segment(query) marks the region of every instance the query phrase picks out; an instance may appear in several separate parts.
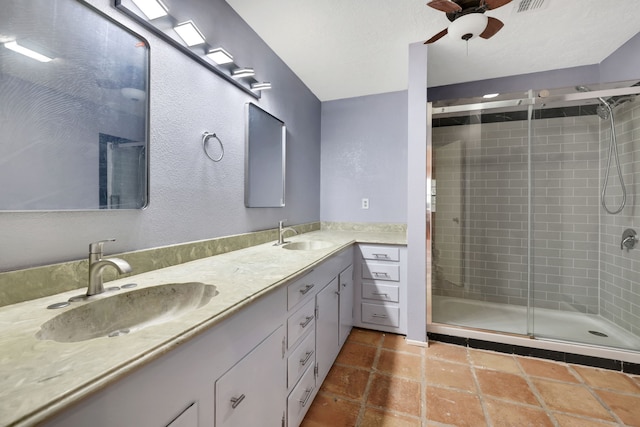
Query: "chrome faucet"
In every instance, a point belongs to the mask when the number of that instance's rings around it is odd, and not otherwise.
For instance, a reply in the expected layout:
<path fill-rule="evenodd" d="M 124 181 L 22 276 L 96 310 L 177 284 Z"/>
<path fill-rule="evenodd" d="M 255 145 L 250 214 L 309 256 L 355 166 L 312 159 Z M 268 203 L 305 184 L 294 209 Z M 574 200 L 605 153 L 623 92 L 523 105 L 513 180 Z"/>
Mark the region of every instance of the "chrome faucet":
<path fill-rule="evenodd" d="M 287 220 L 283 220 L 279 221 L 279 226 L 278 241 L 275 245 L 277 246 L 282 245 L 289 242 L 284 240 L 284 233 L 287 231 L 293 231 L 294 234 L 298 234 L 296 230 L 290 227 L 284 227 L 284 221 L 286 221 Z"/>
<path fill-rule="evenodd" d="M 104 292 L 103 279 L 102 274 L 104 269 L 109 266 L 113 267 L 121 274 L 130 273 L 132 269 L 129 263 L 122 259 L 116 258 L 102 259 L 103 253 L 103 243 L 116 241 L 114 238 L 91 243 L 89 249 L 89 281 L 86 296 L 96 295 Z"/>

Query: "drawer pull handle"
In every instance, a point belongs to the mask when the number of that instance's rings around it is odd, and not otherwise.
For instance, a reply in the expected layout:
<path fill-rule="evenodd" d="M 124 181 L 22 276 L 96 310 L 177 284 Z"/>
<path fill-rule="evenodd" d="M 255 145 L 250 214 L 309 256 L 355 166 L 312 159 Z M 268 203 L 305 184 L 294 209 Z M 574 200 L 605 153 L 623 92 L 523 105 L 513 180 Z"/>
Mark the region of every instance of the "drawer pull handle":
<path fill-rule="evenodd" d="M 301 400 L 299 401 L 302 407 L 305 407 L 309 400 L 311 396 L 313 391 L 313 387 L 305 390 L 305 394 Z"/>
<path fill-rule="evenodd" d="M 303 328 L 304 328 L 309 325 L 309 324 L 314 318 L 314 316 L 307 316 L 303 322 L 300 322 L 300 326 Z"/>
<path fill-rule="evenodd" d="M 305 295 L 316 285 L 312 284 L 308 284 L 302 289 L 300 289 L 300 293 L 303 295 Z"/>
<path fill-rule="evenodd" d="M 384 272 L 373 272 L 372 274 L 376 277 L 383 277 L 388 278 L 390 277 L 388 273 Z"/>
<path fill-rule="evenodd" d="M 235 409 L 245 398 L 246 397 L 245 394 L 242 394 L 238 397 L 232 397 L 230 400 L 232 404 L 232 408 Z"/>
<path fill-rule="evenodd" d="M 371 294 L 375 296 L 380 296 L 385 298 L 389 298 L 389 295 L 387 293 L 383 293 L 375 292 Z"/>
<path fill-rule="evenodd" d="M 310 359 L 314 353 L 314 351 L 313 351 L 306 352 L 305 357 L 305 358 L 300 360 L 300 362 L 301 366 L 305 366 L 306 364 Z"/>
<path fill-rule="evenodd" d="M 388 317 L 387 315 L 383 314 L 373 314 L 372 317 L 374 318 L 387 319 Z"/>
<path fill-rule="evenodd" d="M 390 257 L 386 254 L 372 254 L 378 259 L 389 259 Z"/>

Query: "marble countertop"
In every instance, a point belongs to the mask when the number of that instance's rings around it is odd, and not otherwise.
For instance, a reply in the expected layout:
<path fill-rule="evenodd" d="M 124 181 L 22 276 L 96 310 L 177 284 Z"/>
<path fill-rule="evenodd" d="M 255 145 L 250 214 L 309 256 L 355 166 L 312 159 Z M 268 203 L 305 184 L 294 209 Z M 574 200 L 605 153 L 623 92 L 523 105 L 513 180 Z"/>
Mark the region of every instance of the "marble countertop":
<path fill-rule="evenodd" d="M 213 326 L 267 293 L 301 275 L 308 269 L 354 243 L 406 244 L 406 234 L 400 232 L 316 231 L 287 239 L 291 241 L 306 240 L 322 240 L 330 243 L 329 247 L 316 250 L 288 250 L 268 243 L 108 282 L 108 286 L 119 286 L 134 282 L 138 285 L 134 290 L 156 285 L 171 283 L 202 282 L 216 286 L 219 294 L 206 305 L 160 325 L 151 326 L 133 333 L 112 338 L 105 337 L 71 343 L 63 343 L 35 338 L 41 324 L 59 314 L 87 302 L 77 302 L 66 308 L 54 310 L 45 309 L 51 304 L 64 301 L 83 292 L 76 290 L 0 308 L 0 426 L 27 426 L 36 424 L 66 408 L 78 400 L 104 387 Z"/>

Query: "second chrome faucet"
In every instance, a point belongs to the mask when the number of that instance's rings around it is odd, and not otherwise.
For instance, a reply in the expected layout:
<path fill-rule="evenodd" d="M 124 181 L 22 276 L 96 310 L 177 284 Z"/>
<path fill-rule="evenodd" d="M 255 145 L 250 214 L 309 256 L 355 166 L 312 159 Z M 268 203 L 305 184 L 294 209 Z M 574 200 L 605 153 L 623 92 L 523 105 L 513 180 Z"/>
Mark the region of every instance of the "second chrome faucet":
<path fill-rule="evenodd" d="M 287 220 L 280 220 L 282 221 L 279 221 L 278 231 L 279 229 L 278 236 L 278 240 L 274 245 L 278 246 L 289 242 L 285 241 L 284 239 L 284 235 L 286 231 L 291 231 L 295 234 L 298 234 L 296 230 L 291 227 L 284 227 L 284 222 Z"/>

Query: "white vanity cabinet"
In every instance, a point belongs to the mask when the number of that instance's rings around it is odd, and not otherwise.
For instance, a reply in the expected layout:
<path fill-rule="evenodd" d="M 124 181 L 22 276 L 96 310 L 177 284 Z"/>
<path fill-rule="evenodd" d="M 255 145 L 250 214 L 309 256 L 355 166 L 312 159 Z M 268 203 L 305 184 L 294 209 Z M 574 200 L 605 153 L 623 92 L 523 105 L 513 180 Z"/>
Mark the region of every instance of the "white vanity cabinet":
<path fill-rule="evenodd" d="M 215 382 L 215 409 L 216 427 L 241 427 L 262 425 L 267 426 L 278 426 L 285 416 L 282 412 L 283 402 L 282 396 L 286 394 L 286 387 L 283 362 L 284 358 L 284 349 L 283 345 L 285 337 L 284 326 L 281 326 L 220 378 Z"/>
<path fill-rule="evenodd" d="M 401 334 L 406 334 L 407 324 L 407 266 L 406 246 L 358 244 L 356 251 L 355 262 L 356 266 L 355 283 L 355 325 L 359 327 Z"/>
<path fill-rule="evenodd" d="M 316 379 L 319 385 L 324 380 L 340 349 L 339 336 L 339 315 L 340 311 L 339 300 L 339 281 L 337 275 L 333 280 L 320 291 L 316 298 L 316 308 L 317 312 L 316 317 Z"/>
<path fill-rule="evenodd" d="M 296 427 L 300 424 L 319 388 L 329 371 L 342 345 L 341 334 L 348 334 L 352 325 L 353 287 L 353 249 L 349 248 L 334 256 L 313 269 L 310 273 L 289 285 L 288 298 L 289 316 L 287 320 L 288 330 L 288 373 L 287 382 L 289 393 L 287 400 L 287 427 Z M 341 312 L 348 313 L 345 319 L 341 319 Z M 342 308 L 342 304 L 350 304 L 349 309 Z"/>
<path fill-rule="evenodd" d="M 101 427 L 124 426 L 149 427 L 232 427 L 236 426 L 295 427 L 299 426 L 351 328 L 353 317 L 353 246 L 350 247 L 316 265 L 298 278 L 268 293 L 216 325 L 148 362 L 112 383 L 106 382 L 103 388 L 43 423 L 46 427 Z M 111 338 L 100 338 L 115 348 L 135 342 L 135 334 Z"/>

